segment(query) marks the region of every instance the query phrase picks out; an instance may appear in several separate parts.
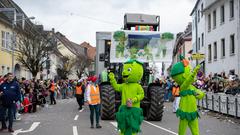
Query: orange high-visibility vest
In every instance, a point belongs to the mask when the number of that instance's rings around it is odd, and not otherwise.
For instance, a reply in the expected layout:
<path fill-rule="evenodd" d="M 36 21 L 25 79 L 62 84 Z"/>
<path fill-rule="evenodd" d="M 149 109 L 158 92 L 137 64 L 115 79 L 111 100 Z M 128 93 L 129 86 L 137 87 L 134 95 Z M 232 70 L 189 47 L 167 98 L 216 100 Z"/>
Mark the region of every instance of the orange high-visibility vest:
<path fill-rule="evenodd" d="M 80 86 L 76 86 L 76 94 L 77 94 L 81 95 L 82 93 L 82 85 Z"/>
<path fill-rule="evenodd" d="M 53 83 L 52 82 L 50 90 L 53 92 L 55 91 L 55 84 Z"/>
<path fill-rule="evenodd" d="M 99 88 L 100 87 L 96 86 L 96 90 L 95 91 L 94 86 L 91 85 L 90 88 L 90 99 L 89 104 L 100 104 L 100 93 Z"/>
<path fill-rule="evenodd" d="M 179 96 L 179 87 L 173 87 L 172 90 L 172 95 L 175 96 Z"/>

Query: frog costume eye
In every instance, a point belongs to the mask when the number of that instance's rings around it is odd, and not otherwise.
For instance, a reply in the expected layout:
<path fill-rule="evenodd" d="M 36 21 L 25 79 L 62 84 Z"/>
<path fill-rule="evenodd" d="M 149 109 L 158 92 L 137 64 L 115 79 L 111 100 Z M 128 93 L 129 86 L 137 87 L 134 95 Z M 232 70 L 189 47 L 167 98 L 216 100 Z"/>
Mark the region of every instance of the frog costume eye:
<path fill-rule="evenodd" d="M 132 68 L 128 68 L 129 73 L 131 70 L 132 72 Z"/>

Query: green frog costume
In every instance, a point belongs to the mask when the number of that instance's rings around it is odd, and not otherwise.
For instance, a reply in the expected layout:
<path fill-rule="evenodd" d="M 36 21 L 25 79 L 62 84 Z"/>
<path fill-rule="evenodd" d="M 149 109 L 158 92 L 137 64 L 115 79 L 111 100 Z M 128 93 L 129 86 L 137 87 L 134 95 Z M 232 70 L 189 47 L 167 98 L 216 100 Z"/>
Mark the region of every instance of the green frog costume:
<path fill-rule="evenodd" d="M 123 77 L 124 83 L 120 84 L 117 84 L 117 81 L 116 81 L 113 73 L 109 73 L 109 76 L 110 82 L 113 87 L 117 92 L 121 92 L 121 105 L 119 108 L 119 110 L 116 115 L 116 119 L 118 124 L 118 129 L 120 129 L 121 133 L 121 135 L 136 135 L 139 131 L 140 133 L 140 127 L 143 120 L 143 112 L 141 108 L 140 107 L 140 102 L 144 97 L 144 91 L 142 87 L 139 83 L 143 75 L 143 68 L 142 63 L 136 60 L 130 60 L 125 63 L 124 63 L 122 75 Z M 132 107 L 127 107 L 127 101 L 131 99 Z"/>
<path fill-rule="evenodd" d="M 192 84 L 195 80 L 195 78 L 199 69 L 200 69 L 200 65 L 197 66 L 193 71 L 192 73 L 191 68 L 191 66 L 190 66 L 188 61 L 181 57 L 182 62 L 175 63 L 171 69 L 171 75 L 175 82 L 179 84 L 180 86 L 180 96 L 181 96 L 179 108 L 176 113 L 177 117 L 179 117 L 180 118 L 178 134 L 181 135 L 185 135 L 188 125 L 191 131 L 192 135 L 200 135 L 199 131 L 198 120 L 199 116 L 197 108 L 197 104 L 196 100 L 198 99 L 202 99 L 205 95 L 206 94 L 192 85 Z"/>

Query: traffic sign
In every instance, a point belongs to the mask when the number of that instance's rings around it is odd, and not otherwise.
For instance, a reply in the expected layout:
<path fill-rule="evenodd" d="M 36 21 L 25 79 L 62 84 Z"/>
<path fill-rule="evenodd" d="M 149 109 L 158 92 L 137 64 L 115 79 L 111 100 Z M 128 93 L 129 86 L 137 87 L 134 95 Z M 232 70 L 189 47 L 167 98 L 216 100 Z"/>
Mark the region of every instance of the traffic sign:
<path fill-rule="evenodd" d="M 205 58 L 205 54 L 198 53 L 194 53 L 193 55 L 192 53 L 192 59 L 195 60 L 200 60 Z"/>

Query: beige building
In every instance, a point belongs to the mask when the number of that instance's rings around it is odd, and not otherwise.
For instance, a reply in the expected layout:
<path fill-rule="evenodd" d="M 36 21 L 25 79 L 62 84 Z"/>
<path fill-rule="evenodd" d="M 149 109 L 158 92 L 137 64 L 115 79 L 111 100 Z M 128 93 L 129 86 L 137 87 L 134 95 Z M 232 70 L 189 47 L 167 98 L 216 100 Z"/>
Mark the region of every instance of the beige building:
<path fill-rule="evenodd" d="M 87 55 L 87 48 L 84 47 L 79 45 L 80 44 L 77 44 L 73 42 L 72 42 L 65 37 L 66 36 L 60 33 L 61 32 L 56 32 L 55 34 L 58 47 L 57 47 L 59 52 L 63 55 L 62 56 L 68 57 L 81 59 L 84 58 L 88 58 L 86 57 Z M 78 79 L 78 76 L 76 74 L 76 67 L 73 67 L 72 70 L 72 74 L 67 77 L 70 79 Z"/>
<path fill-rule="evenodd" d="M 192 33 L 191 29 L 192 25 L 193 24 L 189 23 L 185 31 L 183 32 L 178 33 L 177 36 L 173 51 L 173 56 L 172 60 L 173 59 L 172 63 L 175 63 L 180 61 L 180 55 L 184 56 L 187 59 L 191 61 L 192 44 Z"/>
<path fill-rule="evenodd" d="M 0 12 L 0 51 L 0 75 L 2 75 L 2 76 L 8 73 L 9 72 L 13 72 L 14 74 L 17 78 L 24 77 L 28 79 L 29 79 L 32 77 L 30 72 L 25 68 L 21 66 L 21 65 L 16 59 L 16 53 L 14 53 L 12 47 L 14 43 L 13 42 L 13 35 L 14 31 L 15 33 L 19 32 L 17 31 L 12 28 L 12 24 L 10 20 L 5 14 Z M 14 47 L 15 49 L 15 46 Z"/>

